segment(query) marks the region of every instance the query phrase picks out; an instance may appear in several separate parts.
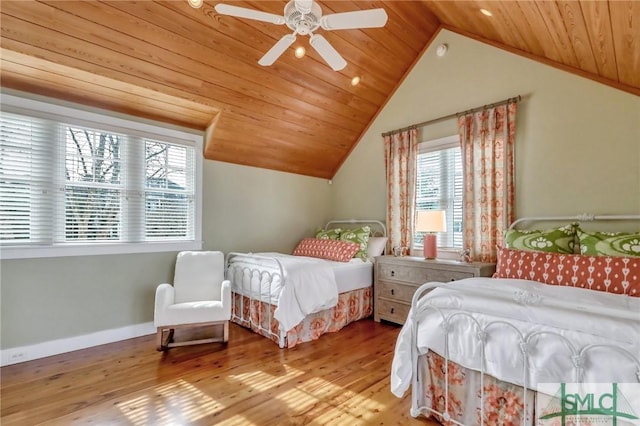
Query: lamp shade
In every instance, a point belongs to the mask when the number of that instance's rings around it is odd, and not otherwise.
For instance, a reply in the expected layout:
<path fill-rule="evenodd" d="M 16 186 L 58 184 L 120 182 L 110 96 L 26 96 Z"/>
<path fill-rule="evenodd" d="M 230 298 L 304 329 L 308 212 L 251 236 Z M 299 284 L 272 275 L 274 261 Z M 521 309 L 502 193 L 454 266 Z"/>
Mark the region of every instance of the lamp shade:
<path fill-rule="evenodd" d="M 427 211 L 418 211 L 417 214 L 416 221 L 415 230 L 419 232 L 442 232 L 446 231 L 446 222 L 445 211 L 439 210 L 429 210 Z"/>

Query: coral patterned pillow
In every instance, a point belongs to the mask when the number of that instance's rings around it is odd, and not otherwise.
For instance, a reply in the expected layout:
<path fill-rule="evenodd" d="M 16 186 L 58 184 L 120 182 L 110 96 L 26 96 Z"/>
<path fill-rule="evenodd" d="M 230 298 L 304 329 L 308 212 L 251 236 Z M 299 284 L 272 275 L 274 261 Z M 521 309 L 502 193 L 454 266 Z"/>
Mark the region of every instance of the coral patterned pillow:
<path fill-rule="evenodd" d="M 506 249 L 502 248 L 498 250 L 498 260 L 494 277 L 501 278 L 515 278 L 531 280 L 547 284 L 578 287 L 607 292 L 640 297 L 640 258 L 634 257 L 592 256 L 587 255 L 548 253 Z"/>
<path fill-rule="evenodd" d="M 315 257 L 330 260 L 345 262 L 349 262 L 360 249 L 360 245 L 356 243 L 327 239 L 305 238 L 298 245 L 292 255 L 300 256 Z"/>

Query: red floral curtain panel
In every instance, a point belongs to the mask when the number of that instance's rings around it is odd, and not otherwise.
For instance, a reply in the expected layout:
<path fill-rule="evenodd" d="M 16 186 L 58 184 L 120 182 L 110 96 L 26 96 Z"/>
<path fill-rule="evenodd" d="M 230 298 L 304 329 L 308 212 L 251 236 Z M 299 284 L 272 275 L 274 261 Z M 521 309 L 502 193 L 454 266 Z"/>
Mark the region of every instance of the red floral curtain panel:
<path fill-rule="evenodd" d="M 470 249 L 472 261 L 495 262 L 497 258 L 496 246 L 501 242 L 504 232 L 514 219 L 514 152 L 516 103 L 514 102 L 458 117 L 458 126 L 460 137 L 464 171 L 464 181 L 465 187 L 463 199 L 464 211 L 464 247 Z"/>
<path fill-rule="evenodd" d="M 391 253 L 392 247 L 411 247 L 412 241 L 413 218 L 415 203 L 416 164 L 417 148 L 417 129 L 411 129 L 396 134 L 384 136 L 385 163 L 387 183 L 387 214 L 386 221 L 388 237 L 388 246 L 387 253 Z"/>

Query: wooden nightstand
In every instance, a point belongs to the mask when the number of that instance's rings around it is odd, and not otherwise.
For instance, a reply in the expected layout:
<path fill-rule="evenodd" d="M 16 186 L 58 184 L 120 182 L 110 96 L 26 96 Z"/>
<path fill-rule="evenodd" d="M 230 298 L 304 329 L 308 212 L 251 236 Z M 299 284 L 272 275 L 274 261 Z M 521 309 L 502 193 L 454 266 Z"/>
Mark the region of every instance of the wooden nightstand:
<path fill-rule="evenodd" d="M 381 256 L 376 258 L 375 269 L 374 296 L 374 320 L 378 323 L 381 319 L 404 325 L 410 308 L 413 295 L 419 286 L 430 281 L 447 282 L 472 277 L 490 277 L 495 271 L 495 264 L 474 262 L 470 263 L 442 260 L 426 260 L 420 257 L 407 257 Z"/>

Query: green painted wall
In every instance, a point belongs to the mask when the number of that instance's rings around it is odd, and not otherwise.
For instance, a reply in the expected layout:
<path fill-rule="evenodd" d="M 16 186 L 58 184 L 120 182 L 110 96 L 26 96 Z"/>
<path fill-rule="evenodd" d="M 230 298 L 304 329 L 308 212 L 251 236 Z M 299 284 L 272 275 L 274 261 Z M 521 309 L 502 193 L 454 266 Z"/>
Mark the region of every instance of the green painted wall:
<path fill-rule="evenodd" d="M 175 260 L 175 253 L 159 253 L 11 260 L 0 261 L 0 294 L 1 348 L 5 349 L 153 321 L 155 289 L 161 282 L 171 282 Z M 329 218 L 330 188 L 326 180 L 243 166 L 205 160 L 203 170 L 204 183 L 203 196 L 203 231 L 204 249 L 228 251 L 274 251 L 291 252 L 302 237 L 309 236 Z"/>
<path fill-rule="evenodd" d="M 524 99 L 519 105 L 516 124 L 516 213 L 517 217 L 541 215 L 572 215 L 585 212 L 605 214 L 631 214 L 640 212 L 640 97 L 550 67 L 447 31 L 442 31 L 368 130 L 334 179 L 332 195 L 334 215 L 347 217 L 368 216 L 385 217 L 386 203 L 383 150 L 381 133 L 508 98 L 520 94 Z M 457 134 L 456 119 L 421 129 L 422 140 Z M 440 43 L 447 43 L 450 49 L 445 57 L 436 57 L 435 50 Z"/>
<path fill-rule="evenodd" d="M 274 251 L 291 252 L 302 237 L 311 236 L 317 228 L 323 226 L 330 217 L 330 193 L 331 187 L 326 180 L 280 172 L 219 162 L 208 161 L 204 171 L 204 179 L 206 192 L 203 208 L 203 234 L 206 247 L 225 251 Z"/>
<path fill-rule="evenodd" d="M 140 254 L 4 260 L 0 262 L 1 320 L 2 349 L 26 345 L 153 321 L 153 306 L 156 286 L 172 277 L 175 253 L 159 253 L 155 254 Z"/>

